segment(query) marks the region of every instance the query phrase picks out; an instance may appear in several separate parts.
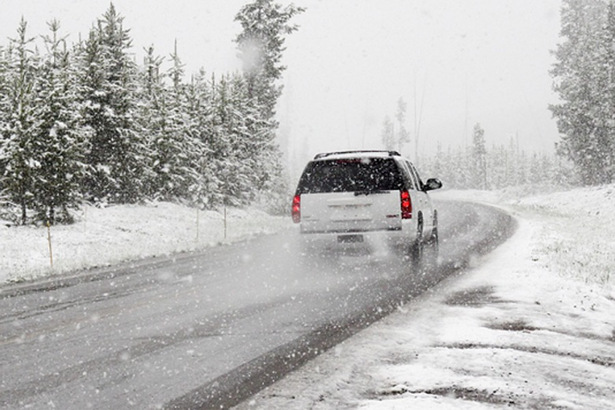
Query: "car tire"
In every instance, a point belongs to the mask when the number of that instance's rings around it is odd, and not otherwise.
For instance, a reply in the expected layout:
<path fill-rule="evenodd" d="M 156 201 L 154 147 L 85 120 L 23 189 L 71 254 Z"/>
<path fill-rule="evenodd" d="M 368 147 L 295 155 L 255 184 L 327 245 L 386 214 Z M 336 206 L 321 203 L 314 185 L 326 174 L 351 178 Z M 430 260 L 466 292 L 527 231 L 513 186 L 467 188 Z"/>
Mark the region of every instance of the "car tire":
<path fill-rule="evenodd" d="M 414 242 L 410 247 L 409 255 L 411 262 L 412 267 L 414 271 L 419 271 L 422 267 L 424 252 L 423 227 L 423 222 L 421 216 L 419 216 L 419 221 L 417 225 L 417 234 L 416 238 Z"/>
<path fill-rule="evenodd" d="M 438 215 L 437 210 L 434 210 L 433 219 L 433 226 L 428 243 L 427 255 L 426 256 L 427 267 L 434 268 L 438 266 L 439 250 L 439 245 L 438 222 Z"/>
<path fill-rule="evenodd" d="M 434 227 L 430 236 L 426 244 L 423 254 L 423 265 L 424 269 L 429 269 L 434 268 L 438 266 L 439 248 L 439 238 L 438 231 L 437 227 Z"/>

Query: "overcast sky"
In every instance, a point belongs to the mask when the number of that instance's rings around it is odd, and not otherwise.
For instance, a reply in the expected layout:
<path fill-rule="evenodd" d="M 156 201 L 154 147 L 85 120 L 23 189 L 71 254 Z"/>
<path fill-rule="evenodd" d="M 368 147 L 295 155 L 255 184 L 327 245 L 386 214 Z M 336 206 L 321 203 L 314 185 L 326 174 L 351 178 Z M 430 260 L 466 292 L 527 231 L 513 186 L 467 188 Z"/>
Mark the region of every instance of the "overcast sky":
<path fill-rule="evenodd" d="M 473 125 L 479 122 L 484 129 L 488 144 L 507 144 L 513 137 L 528 150 L 551 151 L 559 136 L 547 106 L 555 101 L 548 72 L 553 62 L 550 52 L 558 44 L 560 0 L 295 0 L 294 4 L 306 7 L 307 11 L 293 20 L 301 27 L 287 39 L 284 63 L 288 68 L 285 74 L 285 94 L 278 111 L 283 133 L 289 136 L 290 151 L 302 159 L 319 151 L 354 148 L 380 148 L 382 124 L 386 115 L 394 117 L 398 99 L 403 98 L 408 105 L 406 128 L 413 131 L 420 122 L 419 152 L 433 153 L 439 141 L 445 149 L 470 142 Z M 143 48 L 153 44 L 158 54 L 168 56 L 177 38 L 180 56 L 191 74 L 202 67 L 211 72 L 221 73 L 239 69 L 233 40 L 241 29 L 233 17 L 246 0 L 114 0 L 114 4 L 132 35 L 135 55 L 140 63 Z M 108 0 L 0 0 L 0 44 L 6 45 L 8 37 L 13 37 L 21 16 L 27 20 L 32 37 L 46 32 L 45 21 L 58 18 L 71 43 L 86 34 L 91 26 L 110 6 Z M 402 149 L 404 153 L 414 158 L 413 142 Z"/>

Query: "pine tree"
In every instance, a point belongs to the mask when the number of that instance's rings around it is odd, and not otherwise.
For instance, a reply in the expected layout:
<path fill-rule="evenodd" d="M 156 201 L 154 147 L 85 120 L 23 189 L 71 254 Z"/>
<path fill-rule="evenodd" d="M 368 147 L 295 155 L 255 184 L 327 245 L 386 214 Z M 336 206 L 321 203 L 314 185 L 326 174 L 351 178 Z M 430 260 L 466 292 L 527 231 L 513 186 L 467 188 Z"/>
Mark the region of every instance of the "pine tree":
<path fill-rule="evenodd" d="M 493 147 L 487 155 L 488 167 L 489 187 L 493 189 L 500 189 L 508 186 L 512 184 L 511 177 L 514 171 L 512 169 L 515 165 L 511 154 L 505 145 L 499 145 Z"/>
<path fill-rule="evenodd" d="M 4 172 L 3 168 L 4 146 L 4 142 L 5 138 L 8 138 L 7 128 L 9 120 L 8 116 L 10 104 L 9 97 L 8 62 L 8 53 L 4 48 L 0 46 L 0 209 L 5 208 L 8 201 L 8 192 L 5 188 L 5 183 L 3 176 Z"/>
<path fill-rule="evenodd" d="M 200 123 L 204 126 L 201 135 L 201 139 L 207 148 L 208 152 L 207 159 L 208 163 L 204 168 L 208 174 L 214 176 L 207 184 L 206 192 L 208 205 L 213 208 L 224 205 L 226 201 L 225 195 L 227 182 L 230 178 L 230 172 L 227 165 L 231 151 L 229 138 L 224 129 L 224 123 L 226 119 L 224 85 L 221 86 L 216 76 L 212 74 L 211 79 L 208 83 L 203 82 L 201 90 L 200 97 L 204 99 L 203 109 L 199 111 L 203 114 Z"/>
<path fill-rule="evenodd" d="M 564 0 L 561 15 L 562 24 L 561 35 L 565 40 L 557 48 L 555 52 L 556 62 L 551 72 L 555 80 L 554 89 L 559 95 L 561 102 L 550 107 L 557 122 L 558 128 L 562 136 L 562 141 L 558 146 L 560 154 L 568 158 L 576 165 L 584 184 L 595 184 L 609 182 L 613 179 L 612 166 L 612 135 L 611 137 L 612 98 L 609 74 L 613 71 L 612 49 L 614 29 L 611 4 L 609 13 L 605 4 L 602 0 Z"/>
<path fill-rule="evenodd" d="M 58 217 L 60 221 L 70 221 L 68 208 L 78 208 L 81 198 L 80 189 L 85 170 L 82 156 L 84 147 L 85 133 L 81 123 L 80 109 L 77 104 L 77 100 L 75 79 L 71 72 L 69 56 L 63 39 L 59 37 L 59 23 L 55 20 L 48 23 L 51 32 L 50 36 L 44 36 L 47 53 L 40 67 L 36 89 L 37 104 L 40 108 L 40 127 L 31 148 L 31 155 L 37 165 L 33 179 L 33 206 L 40 220 L 54 223 Z M 59 216 L 55 213 L 58 209 L 63 213 Z"/>
<path fill-rule="evenodd" d="M 193 135 L 190 125 L 190 119 L 188 115 L 186 87 L 183 81 L 184 73 L 184 66 L 178 54 L 176 44 L 174 52 L 171 56 L 172 66 L 167 75 L 171 80 L 171 87 L 168 93 L 167 104 L 167 117 L 163 134 L 165 149 L 163 161 L 168 174 L 165 189 L 168 197 L 175 198 L 186 198 L 190 189 L 198 178 L 197 171 L 194 166 L 202 151 L 197 138 Z"/>
<path fill-rule="evenodd" d="M 238 46 L 247 82 L 248 96 L 256 99 L 265 119 L 269 120 L 274 118 L 276 104 L 281 92 L 281 86 L 275 83 L 280 79 L 285 67 L 280 63 L 284 49 L 285 36 L 297 30 L 298 26 L 289 24 L 292 17 L 306 10 L 291 4 L 283 8 L 272 0 L 255 0 L 243 6 L 234 19 L 242 25 L 242 31 L 235 40 Z"/>
<path fill-rule="evenodd" d="M 41 123 L 35 96 L 35 90 L 37 78 L 38 58 L 30 47 L 33 38 L 27 38 L 27 22 L 22 18 L 17 30 L 17 38 L 11 40 L 7 58 L 5 81 L 5 95 L 3 92 L 4 120 L 0 142 L 0 184 L 7 193 L 8 199 L 20 208 L 20 220 L 22 224 L 27 224 L 27 211 L 32 206 L 34 195 L 33 175 L 40 164 L 36 159 L 31 157 L 35 136 L 39 134 Z"/>
<path fill-rule="evenodd" d="M 219 124 L 215 122 L 214 101 L 214 93 L 206 79 L 206 74 L 202 69 L 198 74 L 192 77 L 190 83 L 186 85 L 186 104 L 188 119 L 188 129 L 197 146 L 193 166 L 196 171 L 196 178 L 192 183 L 188 190 L 189 199 L 199 208 L 213 208 L 223 202 L 219 189 L 221 182 L 216 172 L 218 168 L 214 148 L 214 138 L 218 134 Z"/>
<path fill-rule="evenodd" d="M 615 3 L 611 0 L 607 6 L 607 17 L 599 38 L 599 59 L 595 62 L 598 71 L 597 80 L 597 89 L 600 93 L 600 99 L 596 114 L 595 149 L 596 153 L 595 158 L 600 174 L 596 181 L 600 183 L 606 183 L 615 181 Z"/>
<path fill-rule="evenodd" d="M 136 108 L 137 71 L 136 66 L 129 53 L 131 42 L 128 30 L 123 29 L 123 19 L 111 4 L 110 8 L 92 29 L 84 47 L 82 59 L 83 74 L 81 80 L 84 92 L 81 98 L 86 106 L 85 123 L 93 130 L 86 159 L 91 171 L 86 179 L 86 186 L 89 196 L 96 201 L 124 203 L 133 203 L 143 198 L 144 187 L 142 182 L 146 171 L 144 167 L 148 162 L 149 153 L 135 118 Z"/>
<path fill-rule="evenodd" d="M 214 134 L 211 142 L 214 155 L 214 162 L 220 183 L 218 187 L 220 197 L 223 205 L 239 206 L 245 204 L 254 187 L 250 185 L 251 181 L 247 169 L 256 162 L 246 146 L 248 141 L 241 141 L 249 138 L 253 135 L 247 135 L 243 122 L 242 113 L 239 109 L 236 98 L 233 94 L 228 76 L 222 76 L 217 82 L 213 80 L 214 106 Z"/>
<path fill-rule="evenodd" d="M 203 129 L 207 130 L 205 134 L 207 162 L 207 174 L 216 176 L 209 181 L 209 203 L 214 206 L 228 205 L 239 206 L 250 203 L 256 199 L 261 191 L 267 192 L 268 197 L 275 196 L 279 189 L 288 187 L 281 181 L 276 181 L 275 176 L 281 174 L 280 168 L 272 171 L 272 167 L 279 162 L 279 156 L 275 146 L 263 141 L 262 135 L 270 133 L 271 127 L 270 123 L 264 120 L 248 95 L 244 77 L 235 74 L 222 76 L 218 79 L 212 77 L 209 93 L 211 110 L 207 110 L 202 117 L 206 119 Z"/>
<path fill-rule="evenodd" d="M 381 140 L 385 150 L 396 150 L 396 141 L 394 129 L 394 124 L 389 116 L 386 116 L 383 122 L 383 126 L 381 134 Z"/>
<path fill-rule="evenodd" d="M 173 65 L 166 75 L 160 75 L 159 70 L 162 59 L 155 57 L 150 46 L 146 59 L 146 69 L 143 81 L 143 100 L 140 106 L 143 132 L 147 135 L 150 157 L 148 195 L 156 199 L 173 200 L 190 197 L 189 190 L 197 177 L 195 168 L 193 164 L 199 152 L 195 145 L 195 139 L 190 131 L 188 109 L 186 105 L 186 88 L 183 82 L 184 69 L 176 49 L 171 56 Z M 168 90 L 163 83 L 164 78 L 171 79 Z"/>
<path fill-rule="evenodd" d="M 276 213 L 287 212 L 287 206 L 289 199 L 288 175 L 282 164 L 280 150 L 275 140 L 275 135 L 272 131 L 273 127 L 273 121 L 262 117 L 259 109 L 254 100 L 250 98 L 245 78 L 237 75 L 232 75 L 230 82 L 233 105 L 242 117 L 234 133 L 238 138 L 238 155 L 243 165 L 239 171 L 248 176 L 246 180 L 249 184 L 249 190 L 248 201 L 255 200 L 267 210 Z"/>
<path fill-rule="evenodd" d="M 164 121 L 164 100 L 166 97 L 166 91 L 163 82 L 164 76 L 161 72 L 161 65 L 164 59 L 155 55 L 153 45 L 145 49 L 144 65 L 143 69 L 140 73 L 140 79 L 138 93 L 137 91 L 139 101 L 137 119 L 139 123 L 139 128 L 144 136 L 144 141 L 147 146 L 150 153 L 148 160 L 149 161 L 144 174 L 144 194 L 147 198 L 154 199 L 158 198 L 161 189 L 157 175 L 157 169 L 159 162 L 156 157 L 156 143 L 158 135 Z"/>
<path fill-rule="evenodd" d="M 281 63 L 282 54 L 284 50 L 285 37 L 298 29 L 298 26 L 289 23 L 294 16 L 303 12 L 305 8 L 297 7 L 293 4 L 283 7 L 272 0 L 255 0 L 241 8 L 234 19 L 242 25 L 242 32 L 237 36 L 236 41 L 243 64 L 243 71 L 245 79 L 245 108 L 250 117 L 246 119 L 246 129 L 248 133 L 243 136 L 254 140 L 246 145 L 254 150 L 245 153 L 251 160 L 256 176 L 252 179 L 255 192 L 275 192 L 280 204 L 285 204 L 286 199 L 281 190 L 287 187 L 283 173 L 282 156 L 279 147 L 275 141 L 278 124 L 275 120 L 275 108 L 283 87 L 278 83 L 285 68 Z"/>
<path fill-rule="evenodd" d="M 405 127 L 406 113 L 407 109 L 407 105 L 403 98 L 399 98 L 397 105 L 397 110 L 395 118 L 396 118 L 397 122 L 396 144 L 398 152 L 401 152 L 403 145 L 410 142 L 410 135 Z"/>
<path fill-rule="evenodd" d="M 444 153 L 443 151 L 441 142 L 438 141 L 435 155 L 434 162 L 432 165 L 430 176 L 431 175 L 439 176 L 443 174 L 444 168 L 443 159 L 444 161 Z"/>
<path fill-rule="evenodd" d="M 473 186 L 480 189 L 487 189 L 487 157 L 486 142 L 484 136 L 484 130 L 478 123 L 474 125 L 473 136 L 473 141 L 471 159 L 472 157 L 472 176 Z"/>

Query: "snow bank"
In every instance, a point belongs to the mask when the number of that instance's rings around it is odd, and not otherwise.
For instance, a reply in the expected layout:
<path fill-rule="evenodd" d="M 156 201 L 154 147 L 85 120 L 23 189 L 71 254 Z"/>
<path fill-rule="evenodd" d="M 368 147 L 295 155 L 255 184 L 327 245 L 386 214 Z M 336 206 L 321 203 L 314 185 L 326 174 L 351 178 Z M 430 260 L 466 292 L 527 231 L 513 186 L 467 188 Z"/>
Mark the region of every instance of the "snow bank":
<path fill-rule="evenodd" d="M 495 192 L 475 191 L 444 191 L 436 195 L 436 198 L 468 200 L 493 204 L 503 207 L 517 215 L 524 213 L 539 221 L 547 221 L 536 234 L 540 237 L 532 256 L 543 264 L 543 268 L 556 272 L 560 275 L 590 283 L 615 285 L 615 184 L 605 186 L 582 188 L 565 191 L 540 194 L 535 193 L 550 190 L 533 186 L 510 188 Z"/>
<path fill-rule="evenodd" d="M 90 267 L 107 265 L 131 259 L 145 258 L 200 249 L 218 244 L 241 240 L 253 235 L 272 233 L 290 225 L 290 218 L 274 217 L 257 210 L 228 209 L 225 228 L 224 212 L 202 211 L 172 203 L 160 202 L 146 205 L 121 205 L 102 208 L 86 206 L 76 216 L 77 222 L 70 226 L 52 226 L 49 232 L 46 227 L 0 225 L 0 282 L 26 280 Z M 51 256 L 48 239 L 51 233 Z"/>
<path fill-rule="evenodd" d="M 543 228 L 539 234 L 544 237 L 535 251 L 535 257 L 540 259 L 544 266 L 562 275 L 590 283 L 615 284 L 615 185 L 597 187 L 581 189 L 526 198 L 513 202 L 515 209 L 531 210 L 539 217 L 548 219 L 550 223 Z"/>

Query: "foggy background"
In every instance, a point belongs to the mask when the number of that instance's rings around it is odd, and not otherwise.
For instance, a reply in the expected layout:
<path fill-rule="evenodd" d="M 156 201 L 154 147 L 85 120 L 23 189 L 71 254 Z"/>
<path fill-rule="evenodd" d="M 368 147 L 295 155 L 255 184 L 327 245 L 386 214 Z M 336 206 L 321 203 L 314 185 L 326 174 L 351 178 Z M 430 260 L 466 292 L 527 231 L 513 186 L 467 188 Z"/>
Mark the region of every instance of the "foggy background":
<path fill-rule="evenodd" d="M 284 75 L 284 92 L 278 110 L 282 148 L 290 156 L 291 176 L 298 173 L 308 158 L 320 151 L 361 148 L 381 148 L 381 134 L 385 115 L 394 119 L 400 97 L 407 103 L 406 127 L 411 133 L 411 142 L 402 149 L 402 154 L 414 158 L 415 135 L 419 133 L 419 151 L 422 155 L 434 153 L 439 142 L 444 150 L 469 143 L 473 126 L 479 122 L 484 129 L 487 145 L 506 144 L 513 140 L 523 148 L 532 151 L 551 152 L 559 136 L 547 105 L 556 101 L 548 72 L 554 60 L 550 53 L 558 43 L 560 1 L 554 0 L 420 0 L 297 0 L 292 3 L 308 9 L 290 21 L 301 27 L 287 38 L 283 63 L 288 67 Z M 233 40 L 241 28 L 234 17 L 246 0 L 114 0 L 113 4 L 124 18 L 124 26 L 130 30 L 136 62 L 142 63 L 143 49 L 153 44 L 158 55 L 169 56 L 177 39 L 179 56 L 186 65 L 186 74 L 190 75 L 202 68 L 209 72 L 222 73 L 241 69 Z M 33 37 L 49 33 L 45 23 L 55 17 L 61 22 L 61 30 L 71 44 L 86 36 L 91 26 L 109 7 L 109 0 L 55 0 L 47 2 L 32 0 L 1 0 L 0 34 L 6 46 L 8 37 L 14 37 L 21 16 L 28 22 L 28 34 Z M 278 0 L 282 5 L 292 2 Z"/>

